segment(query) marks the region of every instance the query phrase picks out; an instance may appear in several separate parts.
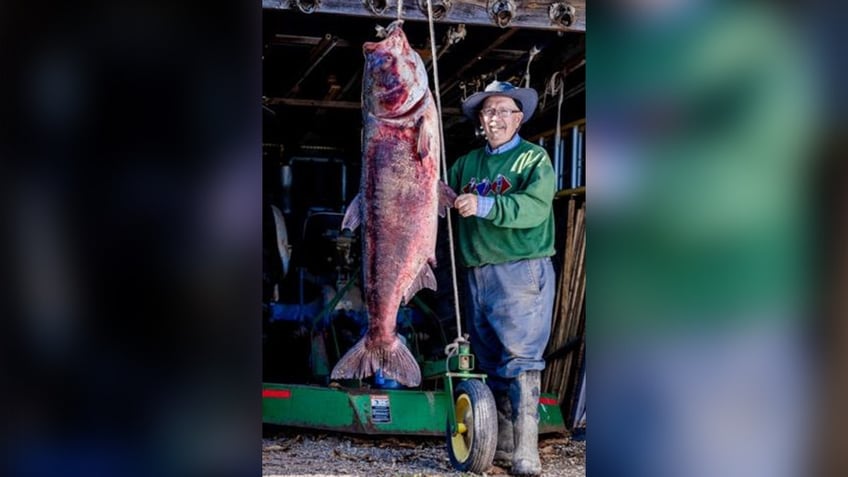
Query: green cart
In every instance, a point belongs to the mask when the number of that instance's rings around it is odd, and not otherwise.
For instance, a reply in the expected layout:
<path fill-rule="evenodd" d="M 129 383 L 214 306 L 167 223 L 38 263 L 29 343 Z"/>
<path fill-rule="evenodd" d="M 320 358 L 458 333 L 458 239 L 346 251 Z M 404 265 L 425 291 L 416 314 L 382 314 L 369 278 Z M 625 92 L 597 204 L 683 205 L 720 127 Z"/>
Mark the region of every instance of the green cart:
<path fill-rule="evenodd" d="M 446 360 L 422 363 L 423 388 L 432 386 L 433 390 L 402 389 L 378 389 L 370 387 L 357 380 L 345 381 L 327 386 L 263 383 L 263 423 L 372 435 L 402 435 L 445 436 L 451 464 L 460 471 L 482 473 L 490 467 L 495 453 L 497 438 L 497 414 L 493 396 L 485 382 L 485 374 L 474 373 L 474 359 L 467 341 L 462 341 L 453 347 L 453 351 Z M 539 433 L 565 432 L 563 417 L 556 396 L 542 393 L 539 404 Z"/>

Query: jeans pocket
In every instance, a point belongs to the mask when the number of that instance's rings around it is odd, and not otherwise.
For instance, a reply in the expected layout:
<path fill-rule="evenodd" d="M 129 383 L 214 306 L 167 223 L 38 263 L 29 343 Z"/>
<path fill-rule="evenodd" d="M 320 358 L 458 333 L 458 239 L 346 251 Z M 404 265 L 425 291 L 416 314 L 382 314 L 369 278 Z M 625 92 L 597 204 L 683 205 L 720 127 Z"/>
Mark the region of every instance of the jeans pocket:
<path fill-rule="evenodd" d="M 542 271 L 541 260 L 537 259 L 532 259 L 530 260 L 524 260 L 526 275 L 528 285 L 532 286 L 534 290 L 541 291 L 541 277 Z"/>

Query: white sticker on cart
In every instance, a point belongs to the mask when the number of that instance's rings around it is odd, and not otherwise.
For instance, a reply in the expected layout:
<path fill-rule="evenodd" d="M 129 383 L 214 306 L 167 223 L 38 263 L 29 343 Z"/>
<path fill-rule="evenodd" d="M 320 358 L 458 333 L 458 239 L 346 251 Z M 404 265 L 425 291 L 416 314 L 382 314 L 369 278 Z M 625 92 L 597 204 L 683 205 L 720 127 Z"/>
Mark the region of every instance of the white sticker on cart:
<path fill-rule="evenodd" d="M 388 395 L 371 395 L 371 419 L 372 423 L 390 423 L 391 421 L 390 403 Z"/>

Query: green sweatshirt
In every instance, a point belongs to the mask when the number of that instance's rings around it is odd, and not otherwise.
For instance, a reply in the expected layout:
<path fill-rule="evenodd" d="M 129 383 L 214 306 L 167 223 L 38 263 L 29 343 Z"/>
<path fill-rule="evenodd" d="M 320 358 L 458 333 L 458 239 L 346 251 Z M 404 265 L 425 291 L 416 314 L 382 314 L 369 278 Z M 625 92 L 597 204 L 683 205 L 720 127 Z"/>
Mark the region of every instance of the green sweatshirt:
<path fill-rule="evenodd" d="M 488 155 L 484 148 L 476 149 L 458 159 L 449 170 L 449 185 L 459 194 L 476 192 L 479 196 L 494 197 L 493 206 L 486 217 L 471 216 L 466 218 L 459 217 L 457 237 L 460 260 L 466 266 L 471 267 L 554 255 L 554 219 L 552 203 L 555 192 L 555 181 L 554 172 L 547 152 L 541 147 L 522 139 L 517 146 L 503 153 Z"/>

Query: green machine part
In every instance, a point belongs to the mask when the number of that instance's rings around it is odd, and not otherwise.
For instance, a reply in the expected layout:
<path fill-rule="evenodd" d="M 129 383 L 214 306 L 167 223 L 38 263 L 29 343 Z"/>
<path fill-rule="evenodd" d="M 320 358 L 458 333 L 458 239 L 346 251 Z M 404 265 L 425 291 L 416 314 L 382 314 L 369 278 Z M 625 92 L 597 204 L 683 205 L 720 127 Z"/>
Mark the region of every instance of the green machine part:
<path fill-rule="evenodd" d="M 263 384 L 263 422 L 274 424 L 357 433 L 376 434 L 444 435 L 445 421 L 450 403 L 443 391 L 415 391 L 387 389 L 346 389 L 301 385 Z"/>
<path fill-rule="evenodd" d="M 475 363 L 468 342 L 464 341 L 457 346 L 454 353 L 444 360 L 423 362 L 420 366 L 425 380 L 443 380 L 443 390 L 392 389 L 377 389 L 362 386 L 360 381 L 353 380 L 355 387 L 263 383 L 263 423 L 353 433 L 381 435 L 413 435 L 442 436 L 456 432 L 457 426 L 453 398 L 454 384 L 467 379 L 475 379 L 485 382 L 485 374 L 472 373 Z M 564 421 L 556 397 L 551 394 L 541 394 L 539 406 L 539 433 L 565 432 Z"/>
<path fill-rule="evenodd" d="M 441 390 L 433 391 L 388 389 L 340 388 L 293 384 L 264 383 L 262 393 L 263 423 L 364 434 L 383 435 L 415 435 L 444 436 L 451 403 L 448 392 Z M 555 396 L 544 393 L 540 398 L 540 433 L 564 432 L 565 428 L 562 415 Z"/>

